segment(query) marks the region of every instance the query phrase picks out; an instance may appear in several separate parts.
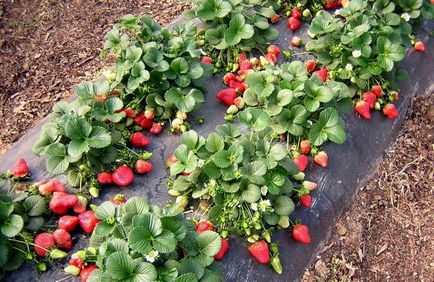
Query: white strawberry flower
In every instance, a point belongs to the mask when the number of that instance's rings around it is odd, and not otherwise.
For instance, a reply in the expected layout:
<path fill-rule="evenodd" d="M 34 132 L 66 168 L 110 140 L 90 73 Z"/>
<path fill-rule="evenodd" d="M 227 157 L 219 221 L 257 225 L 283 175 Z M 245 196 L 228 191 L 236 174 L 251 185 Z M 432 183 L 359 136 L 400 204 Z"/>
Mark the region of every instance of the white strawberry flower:
<path fill-rule="evenodd" d="M 271 204 L 270 200 L 261 200 L 258 205 L 258 206 L 261 211 L 266 211 L 270 206 L 271 208 Z"/>
<path fill-rule="evenodd" d="M 339 9 L 335 10 L 334 14 L 336 15 L 340 15 L 342 9 Z"/>
<path fill-rule="evenodd" d="M 360 57 L 362 55 L 361 50 L 355 50 L 352 52 L 352 56 L 356 58 Z"/>
<path fill-rule="evenodd" d="M 348 63 L 345 68 L 347 71 L 352 71 L 353 69 L 353 65 L 349 63 Z"/>
<path fill-rule="evenodd" d="M 146 253 L 145 258 L 148 262 L 152 263 L 155 262 L 156 258 L 158 257 L 159 253 L 158 251 L 153 250 L 151 251 L 147 254 Z"/>
<path fill-rule="evenodd" d="M 265 184 L 262 188 L 261 186 L 261 194 L 265 196 L 268 192 L 268 188 Z"/>
<path fill-rule="evenodd" d="M 411 18 L 410 14 L 406 13 L 403 13 L 401 16 L 401 18 L 405 20 L 407 23 Z"/>
<path fill-rule="evenodd" d="M 252 210 L 257 211 L 258 209 L 258 204 L 256 203 L 251 203 L 251 208 Z"/>

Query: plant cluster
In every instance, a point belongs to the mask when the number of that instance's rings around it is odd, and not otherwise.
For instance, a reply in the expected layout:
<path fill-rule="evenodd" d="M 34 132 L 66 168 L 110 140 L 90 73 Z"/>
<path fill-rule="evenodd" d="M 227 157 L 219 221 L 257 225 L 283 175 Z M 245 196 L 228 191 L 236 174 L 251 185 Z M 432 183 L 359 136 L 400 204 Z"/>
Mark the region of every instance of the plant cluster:
<path fill-rule="evenodd" d="M 213 59 L 216 72 L 225 67 L 226 71 L 238 69 L 239 52 L 250 52 L 254 49 L 261 49 L 270 41 L 277 39 L 279 35 L 277 29 L 271 27 L 270 23 L 276 23 L 280 17 L 275 13 L 280 7 L 280 1 L 270 0 L 263 1 L 253 0 L 192 0 L 194 8 L 183 13 L 184 17 L 188 19 L 196 18 L 202 21 L 204 25 L 204 29 L 199 31 L 197 35 L 197 44 Z"/>
<path fill-rule="evenodd" d="M 151 120 L 162 122 L 175 119 L 180 115 L 194 111 L 204 102 L 204 94 L 199 88 L 202 84 L 203 79 L 211 75 L 212 69 L 211 64 L 201 63 L 201 52 L 197 48 L 195 37 L 197 30 L 196 25 L 192 23 L 179 25 L 175 25 L 171 30 L 162 27 L 147 16 L 138 18 L 128 15 L 120 20 L 106 36 L 103 53 L 104 57 L 108 52 L 117 58 L 115 71 L 107 76 L 111 82 L 109 88 L 118 90 L 121 99 L 127 106 L 137 110 L 147 110 L 153 113 Z M 173 128 L 178 131 L 183 121 L 182 118 Z"/>
<path fill-rule="evenodd" d="M 66 270 L 70 273 L 76 275 L 83 275 L 82 271 L 94 265 L 87 281 L 175 281 L 179 282 L 188 281 L 221 281 L 219 274 L 210 266 L 221 247 L 221 238 L 216 232 L 208 231 L 196 233 L 193 225 L 183 217 L 182 210 L 176 205 L 169 205 L 164 208 L 148 204 L 144 198 L 134 197 L 123 203 L 105 202 L 96 208 L 95 214 L 101 221 L 96 226 L 91 238 L 91 247 L 74 254 Z"/>

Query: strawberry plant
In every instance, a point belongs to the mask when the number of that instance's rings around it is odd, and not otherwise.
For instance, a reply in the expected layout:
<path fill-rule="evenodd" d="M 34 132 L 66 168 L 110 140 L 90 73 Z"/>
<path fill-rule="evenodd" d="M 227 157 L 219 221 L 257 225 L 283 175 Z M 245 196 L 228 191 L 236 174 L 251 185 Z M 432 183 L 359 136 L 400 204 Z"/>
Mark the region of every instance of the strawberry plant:
<path fill-rule="evenodd" d="M 200 31 L 197 36 L 198 45 L 211 57 L 215 63 L 215 73 L 223 67 L 228 71 L 232 69 L 238 69 L 239 52 L 250 52 L 254 49 L 258 49 L 264 47 L 269 41 L 277 39 L 279 35 L 277 29 L 271 27 L 269 21 L 276 16 L 276 11 L 280 5 L 279 1 L 270 0 L 264 1 L 253 1 L 249 0 L 243 1 L 213 0 L 193 0 L 194 8 L 183 13 L 184 17 L 188 19 L 199 18 L 204 24 L 204 30 Z"/>
<path fill-rule="evenodd" d="M 183 114 L 192 112 L 204 102 L 204 94 L 198 87 L 202 84 L 202 80 L 211 72 L 211 64 L 200 62 L 201 52 L 197 49 L 194 36 L 197 29 L 194 24 L 177 25 L 171 30 L 162 27 L 147 16 L 138 18 L 128 15 L 120 20 L 106 36 L 103 55 L 112 54 L 117 60 L 114 72 L 108 76 L 111 80 L 110 89 L 117 89 L 122 100 L 127 106 L 136 109 L 146 110 L 152 113 L 151 119 L 162 122 L 174 119 L 177 113 Z"/>
<path fill-rule="evenodd" d="M 181 209 L 175 205 L 169 205 L 164 208 L 148 204 L 144 198 L 134 197 L 124 202 L 116 204 L 110 201 L 105 202 L 96 208 L 95 215 L 102 221 L 97 224 L 91 238 L 91 247 L 86 250 L 80 251 L 73 255 L 69 265 L 65 270 L 69 273 L 76 275 L 89 273 L 88 281 L 179 281 L 196 281 L 203 280 L 222 281 L 211 265 L 215 256 L 221 248 L 221 238 L 216 232 L 210 231 L 196 233 L 193 225 L 184 218 Z M 86 266 L 97 265 L 88 272 Z"/>
<path fill-rule="evenodd" d="M 270 130 L 252 131 L 250 135 L 243 135 L 233 124 L 226 124 L 219 127 L 206 138 L 200 136 L 194 131 L 185 132 L 181 137 L 181 144 L 174 152 L 175 161 L 170 166 L 170 173 L 172 177 L 168 183 L 170 195 L 178 195 L 177 203 L 183 207 L 181 199 L 197 201 L 200 208 L 208 212 L 208 218 L 224 239 L 231 233 L 246 237 L 248 242 L 253 243 L 259 240 L 264 240 L 270 244 L 271 236 L 270 230 L 290 227 L 289 215 L 294 211 L 295 206 L 293 200 L 298 196 L 309 194 L 309 187 L 304 184 L 308 183 L 295 180 L 299 172 L 294 162 L 289 158 L 286 146 L 273 138 Z M 278 257 L 278 251 L 273 251 L 273 257 Z"/>

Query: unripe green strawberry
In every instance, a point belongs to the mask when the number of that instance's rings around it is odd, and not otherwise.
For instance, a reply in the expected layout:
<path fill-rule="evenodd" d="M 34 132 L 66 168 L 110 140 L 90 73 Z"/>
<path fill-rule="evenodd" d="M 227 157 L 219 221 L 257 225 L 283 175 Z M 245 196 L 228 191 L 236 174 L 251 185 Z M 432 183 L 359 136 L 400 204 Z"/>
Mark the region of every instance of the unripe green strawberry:
<path fill-rule="evenodd" d="M 58 249 L 54 249 L 50 251 L 50 257 L 54 259 L 60 259 L 65 258 L 68 254 L 65 252 Z"/>
<path fill-rule="evenodd" d="M 311 16 L 311 13 L 309 9 L 304 9 L 302 13 L 303 17 L 307 17 Z"/>
<path fill-rule="evenodd" d="M 181 194 L 179 192 L 173 189 L 169 189 L 171 190 L 168 190 L 169 195 L 174 196 L 178 196 Z"/>
<path fill-rule="evenodd" d="M 374 106 L 374 109 L 378 111 L 381 110 L 381 106 L 379 102 L 376 102 Z"/>
<path fill-rule="evenodd" d="M 89 192 L 93 198 L 98 198 L 99 196 L 99 189 L 93 186 L 89 188 Z"/>
<path fill-rule="evenodd" d="M 177 203 L 179 207 L 184 209 L 188 204 L 188 199 L 184 196 L 179 196 L 177 197 L 175 202 Z"/>
<path fill-rule="evenodd" d="M 282 227 L 283 228 L 288 228 L 290 226 L 289 217 L 287 216 L 280 216 L 278 223 L 278 225 Z"/>
<path fill-rule="evenodd" d="M 233 115 L 237 113 L 238 111 L 238 110 L 237 106 L 233 105 L 231 105 L 227 110 L 227 114 L 229 114 Z"/>
<path fill-rule="evenodd" d="M 270 263 L 273 268 L 278 274 L 282 274 L 283 271 L 279 256 L 274 256 L 273 258 L 272 256 Z"/>
<path fill-rule="evenodd" d="M 292 177 L 296 180 L 299 181 L 306 179 L 305 178 L 305 174 L 304 172 L 300 172 L 296 174 Z"/>
<path fill-rule="evenodd" d="M 64 270 L 65 272 L 70 274 L 74 276 L 78 276 L 80 273 L 80 268 L 77 267 L 73 265 L 68 265 Z"/>

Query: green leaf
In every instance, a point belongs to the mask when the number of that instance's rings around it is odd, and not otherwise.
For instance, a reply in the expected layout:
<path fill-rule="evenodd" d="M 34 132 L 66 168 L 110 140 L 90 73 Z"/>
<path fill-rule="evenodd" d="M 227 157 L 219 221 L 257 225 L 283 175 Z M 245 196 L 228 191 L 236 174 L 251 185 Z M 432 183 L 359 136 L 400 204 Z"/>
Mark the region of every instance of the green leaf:
<path fill-rule="evenodd" d="M 185 258 L 180 264 L 179 269 L 179 273 L 181 274 L 194 273 L 195 276 L 200 279 L 203 275 L 205 270 L 203 265 L 197 259 L 191 258 Z"/>
<path fill-rule="evenodd" d="M 287 89 L 283 89 L 279 91 L 277 95 L 277 105 L 282 107 L 287 105 L 292 101 L 293 97 L 293 93 L 291 90 Z"/>
<path fill-rule="evenodd" d="M 55 143 L 48 146 L 47 147 L 45 152 L 46 164 L 47 170 L 51 173 L 56 175 L 65 173 L 69 166 L 69 161 L 66 153 L 66 149 L 64 145 L 59 143 Z"/>
<path fill-rule="evenodd" d="M 38 231 L 40 230 L 44 223 L 44 218 L 41 216 L 37 216 L 35 217 L 29 217 L 29 219 L 25 227 L 25 229 L 37 232 Z"/>
<path fill-rule="evenodd" d="M 239 115 L 240 122 L 248 126 L 253 130 L 255 131 L 259 131 L 263 130 L 269 126 L 270 119 L 269 115 L 265 112 L 259 109 L 255 108 L 250 108 L 241 112 Z"/>
<path fill-rule="evenodd" d="M 100 205 L 97 208 L 95 212 L 95 216 L 103 221 L 111 217 L 114 217 L 116 213 L 116 209 L 115 205 L 111 202 L 109 201 L 105 201 L 107 202 L 104 202 Z"/>
<path fill-rule="evenodd" d="M 145 227 L 141 226 L 140 227 L 136 227 L 133 229 L 131 231 L 128 235 L 128 243 L 133 250 L 139 252 L 143 254 L 145 254 L 149 253 L 152 249 L 151 241 L 152 235 L 149 229 Z"/>
<path fill-rule="evenodd" d="M 10 238 L 14 237 L 19 233 L 20 233 L 24 225 L 24 222 L 22 217 L 18 215 L 14 214 L 11 214 L 7 220 L 1 224 L 1 231 L 5 236 Z"/>
<path fill-rule="evenodd" d="M 212 159 L 216 166 L 220 167 L 221 168 L 225 168 L 229 167 L 232 163 L 231 158 L 230 160 L 231 155 L 228 151 L 224 150 L 220 150 L 222 151 L 219 151 L 212 156 Z"/>
<path fill-rule="evenodd" d="M 224 140 L 216 133 L 211 133 L 208 137 L 205 144 L 206 148 L 209 152 L 214 153 L 220 151 L 224 149 Z"/>
<path fill-rule="evenodd" d="M 110 274 L 113 279 L 120 280 L 126 280 L 130 279 L 133 275 L 136 269 L 136 265 L 131 257 L 127 253 L 121 252 L 116 252 L 112 254 L 107 258 L 106 267 L 106 271 Z"/>
<path fill-rule="evenodd" d="M 143 214 L 137 215 L 133 217 L 133 225 L 146 228 L 150 234 L 150 235 L 154 237 L 159 235 L 163 231 L 161 221 L 157 216 L 151 213 L 147 213 Z"/>
<path fill-rule="evenodd" d="M 195 274 L 191 273 L 187 273 L 182 275 L 181 275 L 176 278 L 175 281 L 176 282 L 197 282 L 198 280 Z"/>
<path fill-rule="evenodd" d="M 199 137 L 197 133 L 193 130 L 190 130 L 185 132 L 181 135 L 181 139 L 180 140 L 182 144 L 186 145 L 189 150 L 192 150 L 197 148 L 198 140 L 199 142 Z"/>
<path fill-rule="evenodd" d="M 281 216 L 287 216 L 291 214 L 294 211 L 295 207 L 294 203 L 292 201 L 289 197 L 285 196 L 280 196 L 275 200 L 274 204 L 274 208 L 276 213 Z"/>
<path fill-rule="evenodd" d="M 161 253 L 168 253 L 172 252 L 176 249 L 177 243 L 177 241 L 173 233 L 167 230 L 163 230 L 161 234 L 156 237 L 153 241 L 153 245 L 154 249 Z"/>
<path fill-rule="evenodd" d="M 103 148 L 109 146 L 111 143 L 111 136 L 107 129 L 104 128 L 99 126 L 96 126 L 92 127 L 92 130 L 87 141 L 88 142 L 90 147 L 95 148 Z"/>
<path fill-rule="evenodd" d="M 198 8 L 196 13 L 198 17 L 202 20 L 206 21 L 211 20 L 215 18 L 222 18 L 229 14 L 232 9 L 232 5 L 228 2 L 220 0 L 204 0 Z"/>
<path fill-rule="evenodd" d="M 258 201 L 260 199 L 261 195 L 260 189 L 257 185 L 253 184 L 249 184 L 246 189 L 242 192 L 242 199 L 247 202 L 249 203 L 253 203 Z"/>
<path fill-rule="evenodd" d="M 128 200 L 123 206 L 124 212 L 132 215 L 143 214 L 147 213 L 149 210 L 149 206 L 145 198 L 141 197 L 133 197 Z"/>
<path fill-rule="evenodd" d="M 90 124 L 84 119 L 82 118 L 72 117 L 70 118 L 69 118 L 65 124 L 65 133 L 67 137 L 73 140 L 78 140 L 85 139 L 91 134 L 92 128 Z"/>
<path fill-rule="evenodd" d="M 187 177 L 181 176 L 179 176 L 174 180 L 173 185 L 173 189 L 180 192 L 187 190 L 193 184 L 188 181 Z"/>
<path fill-rule="evenodd" d="M 158 276 L 158 272 L 152 264 L 145 262 L 139 262 L 136 266 L 136 268 L 134 272 L 134 276 L 130 279 L 133 281 L 157 281 Z"/>
<path fill-rule="evenodd" d="M 235 14 L 231 19 L 229 24 L 229 28 L 225 31 L 225 40 L 229 45 L 233 46 L 239 43 L 243 39 L 247 39 L 251 38 L 254 34 L 254 29 L 250 24 L 246 24 L 244 16 L 241 14 Z"/>
<path fill-rule="evenodd" d="M 213 231 L 206 231 L 199 233 L 197 236 L 197 241 L 199 252 L 204 255 L 212 257 L 218 253 L 221 247 L 221 239 L 218 233 L 217 233 Z"/>
<path fill-rule="evenodd" d="M 29 216 L 39 216 L 43 214 L 46 210 L 46 203 L 43 197 L 42 197 L 38 195 L 31 195 L 25 199 L 23 204 L 27 212 L 28 217 Z"/>

